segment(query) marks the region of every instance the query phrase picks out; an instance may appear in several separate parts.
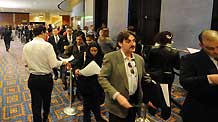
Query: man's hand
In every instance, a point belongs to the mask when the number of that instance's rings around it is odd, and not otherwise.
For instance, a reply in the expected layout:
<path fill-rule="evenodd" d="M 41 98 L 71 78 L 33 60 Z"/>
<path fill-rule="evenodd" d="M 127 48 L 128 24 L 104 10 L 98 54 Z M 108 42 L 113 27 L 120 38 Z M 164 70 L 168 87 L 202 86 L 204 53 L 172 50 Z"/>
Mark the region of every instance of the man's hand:
<path fill-rule="evenodd" d="M 152 104 L 153 103 L 149 101 L 147 104 L 147 106 L 148 106 L 152 108 L 157 110 L 157 107 L 156 107 Z"/>
<path fill-rule="evenodd" d="M 72 67 L 71 63 L 67 63 L 66 66 L 67 70 L 70 70 Z"/>
<path fill-rule="evenodd" d="M 208 75 L 208 80 L 209 80 L 213 83 L 211 84 L 215 84 L 218 85 L 218 74 L 210 74 L 212 75 Z"/>
<path fill-rule="evenodd" d="M 129 109 L 129 108 L 133 107 L 123 95 L 119 94 L 116 98 L 116 99 L 120 105 L 124 107 L 125 108 Z"/>
<path fill-rule="evenodd" d="M 79 70 L 80 71 L 81 70 L 77 69 L 75 71 L 75 75 L 77 78 L 80 74 Z"/>

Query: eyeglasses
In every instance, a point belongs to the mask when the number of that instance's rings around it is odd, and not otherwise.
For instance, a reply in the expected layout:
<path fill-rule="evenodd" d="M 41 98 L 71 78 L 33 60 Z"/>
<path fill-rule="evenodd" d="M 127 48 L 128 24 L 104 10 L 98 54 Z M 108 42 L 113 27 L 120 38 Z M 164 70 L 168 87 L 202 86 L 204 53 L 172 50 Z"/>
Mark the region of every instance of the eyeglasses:
<path fill-rule="evenodd" d="M 134 74 L 135 73 L 133 67 L 129 61 L 128 66 L 130 69 L 131 74 Z"/>

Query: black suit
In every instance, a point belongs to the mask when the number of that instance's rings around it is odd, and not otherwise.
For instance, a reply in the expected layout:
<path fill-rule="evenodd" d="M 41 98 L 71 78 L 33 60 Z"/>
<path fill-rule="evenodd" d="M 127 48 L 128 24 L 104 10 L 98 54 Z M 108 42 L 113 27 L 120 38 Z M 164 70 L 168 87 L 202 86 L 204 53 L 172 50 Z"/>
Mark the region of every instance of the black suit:
<path fill-rule="evenodd" d="M 181 84 L 188 93 L 184 103 L 183 106 L 182 112 L 183 116 L 183 121 L 186 122 L 211 122 L 215 120 L 217 120 L 218 108 L 218 86 L 216 85 L 211 85 L 208 80 L 207 75 L 211 74 L 215 74 L 218 73 L 216 66 L 212 61 L 208 55 L 202 50 L 201 51 L 193 54 L 187 55 L 183 57 L 181 62 L 180 81 Z"/>
<path fill-rule="evenodd" d="M 57 57 L 58 56 L 61 54 L 61 48 L 63 41 L 62 39 L 64 38 L 60 38 L 62 37 L 58 35 L 58 40 L 56 44 L 54 35 L 52 36 L 48 39 L 48 42 L 52 44 L 53 47 Z"/>
<path fill-rule="evenodd" d="M 52 44 L 54 50 L 57 58 L 57 60 L 59 55 L 60 57 L 61 53 L 61 47 L 63 42 L 62 38 L 58 35 L 56 37 L 57 40 L 55 40 L 55 36 L 54 35 L 52 36 L 48 39 L 48 42 Z M 53 68 L 53 70 L 55 77 L 55 81 L 58 77 L 58 69 L 57 68 Z"/>

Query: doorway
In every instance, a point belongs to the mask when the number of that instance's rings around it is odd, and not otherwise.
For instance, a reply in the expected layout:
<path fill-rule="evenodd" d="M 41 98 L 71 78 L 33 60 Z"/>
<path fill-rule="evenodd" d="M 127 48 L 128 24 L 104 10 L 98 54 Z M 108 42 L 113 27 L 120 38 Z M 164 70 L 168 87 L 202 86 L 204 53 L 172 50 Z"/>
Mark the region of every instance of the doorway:
<path fill-rule="evenodd" d="M 213 0 L 213 6 L 212 15 L 211 28 L 213 30 L 218 30 L 218 0 Z"/>
<path fill-rule="evenodd" d="M 142 41 L 143 44 L 149 45 L 153 43 L 153 39 L 155 35 L 155 34 L 159 32 L 160 22 L 161 3 L 161 0 L 129 0 L 129 4 L 128 21 L 128 25 L 132 25 L 133 26 L 136 28 L 136 32 L 139 37 Z"/>

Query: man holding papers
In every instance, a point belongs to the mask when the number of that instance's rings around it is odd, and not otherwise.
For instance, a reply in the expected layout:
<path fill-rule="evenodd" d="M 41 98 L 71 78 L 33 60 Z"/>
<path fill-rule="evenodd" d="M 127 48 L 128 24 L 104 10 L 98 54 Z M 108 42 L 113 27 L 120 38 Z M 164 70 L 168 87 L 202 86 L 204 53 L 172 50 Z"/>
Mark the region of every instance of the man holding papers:
<path fill-rule="evenodd" d="M 91 122 L 91 115 L 90 117 L 91 111 L 92 111 L 94 115 L 97 122 L 105 122 L 107 121 L 103 119 L 100 114 L 100 104 L 102 104 L 104 99 L 104 92 L 98 82 L 97 75 L 99 71 L 100 70 L 100 67 L 102 63 L 103 55 L 99 46 L 96 42 L 93 42 L 89 44 L 89 45 L 86 52 L 84 52 L 84 54 L 82 58 L 80 58 L 76 61 L 75 68 L 75 75 L 77 78 L 77 87 L 83 98 L 83 110 L 84 114 L 83 118 L 83 122 Z M 98 72 L 96 72 L 94 71 L 98 71 Z"/>
<path fill-rule="evenodd" d="M 218 54 L 218 32 L 214 30 L 204 30 L 199 36 L 200 45 L 202 49 L 198 52 L 184 56 L 181 61 L 180 82 L 184 89 L 187 90 L 187 96 L 183 105 L 182 113 L 182 117 L 184 122 L 212 122 L 217 120 L 218 110 L 218 66 L 217 62 Z"/>

